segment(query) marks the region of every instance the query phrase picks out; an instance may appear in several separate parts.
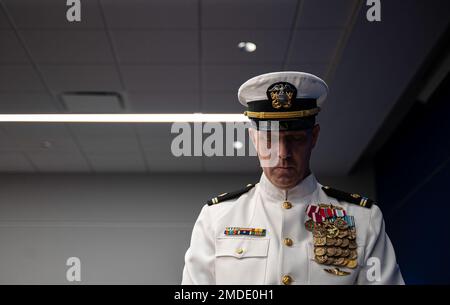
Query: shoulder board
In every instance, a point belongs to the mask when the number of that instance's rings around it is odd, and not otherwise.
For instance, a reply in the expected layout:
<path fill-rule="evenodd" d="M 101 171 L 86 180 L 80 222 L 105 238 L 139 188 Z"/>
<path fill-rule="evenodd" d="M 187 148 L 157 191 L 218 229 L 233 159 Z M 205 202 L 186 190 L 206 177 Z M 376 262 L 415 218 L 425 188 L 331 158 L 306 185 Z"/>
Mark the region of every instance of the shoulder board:
<path fill-rule="evenodd" d="M 227 193 L 224 193 L 207 201 L 207 203 L 209 206 L 220 203 L 221 202 L 232 199 L 237 198 L 243 194 L 247 192 L 252 189 L 255 185 L 256 184 L 248 184 L 245 188 L 235 191 Z"/>
<path fill-rule="evenodd" d="M 373 200 L 355 193 L 349 193 L 345 192 L 332 188 L 328 186 L 323 186 L 322 189 L 328 196 L 335 198 L 341 201 L 345 201 L 354 204 L 358 205 L 362 207 L 369 208 L 376 202 Z"/>

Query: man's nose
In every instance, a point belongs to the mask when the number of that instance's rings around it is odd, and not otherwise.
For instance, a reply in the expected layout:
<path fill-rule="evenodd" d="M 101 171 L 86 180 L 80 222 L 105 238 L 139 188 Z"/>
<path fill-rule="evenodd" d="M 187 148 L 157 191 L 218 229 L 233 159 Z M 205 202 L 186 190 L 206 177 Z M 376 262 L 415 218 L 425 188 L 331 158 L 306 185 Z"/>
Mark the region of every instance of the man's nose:
<path fill-rule="evenodd" d="M 289 146 L 286 140 L 280 137 L 279 142 L 278 151 L 279 149 L 279 158 L 282 159 L 286 159 L 291 157 L 290 147 Z"/>

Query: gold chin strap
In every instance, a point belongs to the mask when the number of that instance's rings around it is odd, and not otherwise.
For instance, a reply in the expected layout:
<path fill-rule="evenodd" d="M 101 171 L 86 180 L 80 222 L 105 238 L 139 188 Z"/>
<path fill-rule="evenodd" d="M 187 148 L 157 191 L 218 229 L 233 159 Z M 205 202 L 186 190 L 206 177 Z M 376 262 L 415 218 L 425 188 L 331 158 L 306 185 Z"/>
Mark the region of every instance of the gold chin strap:
<path fill-rule="evenodd" d="M 243 114 L 250 118 L 263 119 L 278 119 L 299 118 L 306 117 L 314 115 L 320 112 L 320 107 L 319 107 L 311 109 L 298 111 L 282 112 L 257 112 L 247 111 Z"/>

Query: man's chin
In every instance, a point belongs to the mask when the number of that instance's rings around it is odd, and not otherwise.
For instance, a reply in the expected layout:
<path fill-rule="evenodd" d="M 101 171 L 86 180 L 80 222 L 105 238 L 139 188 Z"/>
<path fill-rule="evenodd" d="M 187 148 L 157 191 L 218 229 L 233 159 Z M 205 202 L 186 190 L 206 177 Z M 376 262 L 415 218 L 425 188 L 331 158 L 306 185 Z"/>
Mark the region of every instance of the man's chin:
<path fill-rule="evenodd" d="M 287 189 L 291 188 L 295 186 L 297 182 L 297 180 L 292 178 L 292 175 L 276 175 L 278 176 L 274 177 L 274 181 L 277 187 L 285 189 Z"/>

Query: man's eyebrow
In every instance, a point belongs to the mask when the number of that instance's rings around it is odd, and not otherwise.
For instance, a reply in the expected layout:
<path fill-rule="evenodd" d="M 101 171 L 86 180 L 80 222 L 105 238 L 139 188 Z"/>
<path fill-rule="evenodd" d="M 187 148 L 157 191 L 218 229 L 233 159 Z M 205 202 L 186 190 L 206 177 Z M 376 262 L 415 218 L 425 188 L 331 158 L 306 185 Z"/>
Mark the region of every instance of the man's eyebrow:
<path fill-rule="evenodd" d="M 289 133 L 284 136 L 307 136 L 308 134 L 307 132 L 303 132 L 301 133 Z"/>

